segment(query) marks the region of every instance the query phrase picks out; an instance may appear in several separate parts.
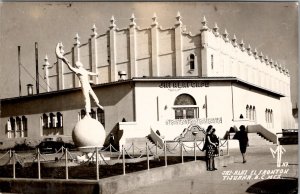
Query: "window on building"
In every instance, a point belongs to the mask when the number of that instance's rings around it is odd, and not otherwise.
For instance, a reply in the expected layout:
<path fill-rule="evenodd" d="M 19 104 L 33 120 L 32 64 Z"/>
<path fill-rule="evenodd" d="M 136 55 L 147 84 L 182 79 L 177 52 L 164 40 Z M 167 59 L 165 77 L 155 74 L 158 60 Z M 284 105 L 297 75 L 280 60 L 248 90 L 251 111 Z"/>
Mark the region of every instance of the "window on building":
<path fill-rule="evenodd" d="M 103 110 L 99 108 L 97 110 L 97 119 L 104 127 L 105 125 L 105 115 Z"/>
<path fill-rule="evenodd" d="M 253 116 L 252 117 L 255 122 L 256 120 L 256 110 L 254 105 L 253 108 Z"/>
<path fill-rule="evenodd" d="M 270 113 L 270 123 L 273 123 L 273 113 L 271 109 L 269 115 Z"/>
<path fill-rule="evenodd" d="M 48 116 L 45 112 L 43 115 L 41 119 L 42 119 L 42 134 L 43 136 L 54 135 L 63 135 L 63 115 L 59 112 L 55 113 L 57 114 L 51 113 L 48 114 Z"/>
<path fill-rule="evenodd" d="M 10 117 L 7 121 L 6 125 L 6 129 L 7 137 L 10 138 L 22 138 L 27 136 L 27 118 L 24 116 L 18 116 L 16 117 Z"/>
<path fill-rule="evenodd" d="M 197 107 L 195 99 L 190 95 L 188 94 L 179 94 L 181 95 L 177 96 L 174 103 L 175 119 L 187 119 L 198 118 L 198 116 L 199 108 Z"/>
<path fill-rule="evenodd" d="M 48 128 L 49 126 L 49 121 L 48 123 L 49 119 L 48 121 L 48 115 L 44 113 L 42 117 L 42 127 L 44 128 Z"/>
<path fill-rule="evenodd" d="M 249 105 L 246 105 L 246 118 L 249 118 Z"/>
<path fill-rule="evenodd" d="M 80 112 L 80 118 L 83 119 L 86 114 L 86 112 L 83 108 Z"/>
<path fill-rule="evenodd" d="M 249 120 L 253 120 L 252 116 L 253 110 L 252 109 L 252 105 L 250 105 L 249 110 Z"/>
<path fill-rule="evenodd" d="M 59 112 L 58 111 L 56 115 L 57 119 L 57 125 L 55 125 L 59 128 L 63 127 L 63 115 Z"/>
<path fill-rule="evenodd" d="M 50 124 L 49 122 L 50 128 L 52 128 L 56 127 L 56 115 L 53 113 L 51 113 L 49 114 L 50 118 Z"/>
<path fill-rule="evenodd" d="M 96 113 L 92 108 L 90 114 L 91 118 L 92 118 L 96 119 Z"/>
<path fill-rule="evenodd" d="M 267 124 L 267 127 L 273 127 L 274 121 L 273 114 L 273 110 L 272 109 L 268 109 L 268 107 L 265 111 L 265 120 Z"/>
<path fill-rule="evenodd" d="M 21 132 L 22 128 L 21 123 L 21 118 L 20 117 L 16 117 L 16 123 L 15 134 L 15 138 L 21 137 Z"/>
<path fill-rule="evenodd" d="M 28 128 L 27 124 L 28 122 L 26 117 L 24 116 L 22 116 L 22 126 L 21 137 L 27 137 L 27 132 Z"/>
<path fill-rule="evenodd" d="M 194 54 L 190 54 L 189 59 L 189 64 L 190 70 L 194 70 L 195 68 L 195 55 Z"/>
<path fill-rule="evenodd" d="M 14 138 L 15 124 L 15 119 L 12 117 L 10 117 L 7 122 L 7 137 L 10 138 Z"/>

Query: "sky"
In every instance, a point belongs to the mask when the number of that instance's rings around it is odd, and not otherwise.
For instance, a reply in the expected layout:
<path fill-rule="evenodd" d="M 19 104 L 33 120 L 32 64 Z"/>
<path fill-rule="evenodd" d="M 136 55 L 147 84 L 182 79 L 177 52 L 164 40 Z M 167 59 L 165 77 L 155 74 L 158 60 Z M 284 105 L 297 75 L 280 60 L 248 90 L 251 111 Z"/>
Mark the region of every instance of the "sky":
<path fill-rule="evenodd" d="M 40 82 L 40 92 L 44 92 L 46 88 L 45 82 L 42 78 L 44 74 L 42 67 L 46 54 L 51 64 L 56 61 L 55 52 L 55 47 L 58 42 L 63 42 L 65 51 L 70 51 L 73 44 L 75 35 L 79 34 L 81 43 L 86 43 L 92 33 L 91 29 L 94 23 L 96 25 L 98 34 L 103 34 L 109 29 L 110 17 L 115 16 L 117 28 L 125 28 L 129 26 L 131 14 L 134 13 L 137 25 L 144 29 L 151 26 L 153 13 L 156 13 L 158 22 L 163 28 L 173 27 L 176 21 L 176 17 L 178 10 L 182 17 L 182 21 L 187 30 L 195 34 L 199 33 L 203 16 L 207 19 L 209 28 L 213 28 L 216 22 L 221 33 L 226 29 L 231 39 L 235 33 L 239 43 L 242 38 L 246 45 L 256 49 L 289 69 L 291 80 L 291 95 L 293 107 L 295 107 L 298 99 L 298 2 L 292 2 L 72 2 L 0 2 L 0 94 L 0 99 L 15 97 L 19 96 L 18 55 L 18 46 L 21 46 L 21 60 L 22 66 L 21 70 L 22 96 L 27 94 L 26 84 L 35 84 L 35 41 L 38 45 Z"/>

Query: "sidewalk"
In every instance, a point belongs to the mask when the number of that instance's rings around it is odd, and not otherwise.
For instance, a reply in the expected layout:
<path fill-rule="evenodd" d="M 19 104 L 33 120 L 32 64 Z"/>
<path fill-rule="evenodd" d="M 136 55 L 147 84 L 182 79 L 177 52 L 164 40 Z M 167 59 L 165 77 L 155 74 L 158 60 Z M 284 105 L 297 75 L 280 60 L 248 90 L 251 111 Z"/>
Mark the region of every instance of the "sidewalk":
<path fill-rule="evenodd" d="M 274 193 L 274 189 L 278 193 L 289 193 L 289 188 L 293 190 L 298 182 L 295 178 L 298 178 L 298 145 L 283 145 L 286 151 L 282 156 L 282 162 L 287 162 L 288 165 L 277 168 L 276 163 L 276 158 L 273 158 L 270 149 L 270 147 L 274 150 L 276 149 L 276 145 L 270 146 L 250 146 L 247 151 L 247 163 L 242 163 L 242 158 L 239 149 L 231 150 L 230 155 L 235 157 L 235 163 L 223 167 L 219 166 L 217 171 L 205 171 L 196 176 L 180 178 L 173 177 L 175 179 L 143 187 L 135 190 L 122 193 L 123 194 L 243 194 L 251 192 L 254 193 Z M 229 175 L 226 178 L 225 175 Z"/>

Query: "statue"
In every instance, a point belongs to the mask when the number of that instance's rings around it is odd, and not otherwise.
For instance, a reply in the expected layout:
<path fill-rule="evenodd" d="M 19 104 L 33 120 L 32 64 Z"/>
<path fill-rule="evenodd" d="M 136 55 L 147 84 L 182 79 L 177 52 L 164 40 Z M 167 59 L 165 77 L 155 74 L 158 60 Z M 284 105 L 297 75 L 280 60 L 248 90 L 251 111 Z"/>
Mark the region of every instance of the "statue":
<path fill-rule="evenodd" d="M 82 62 L 77 61 L 74 68 L 67 59 L 63 55 L 62 47 L 62 43 L 58 43 L 56 47 L 56 52 L 57 58 L 62 60 L 66 64 L 70 70 L 76 74 L 80 81 L 83 94 L 85 103 L 86 116 L 82 119 L 77 122 L 72 132 L 72 138 L 76 146 L 80 148 L 84 152 L 90 152 L 90 148 L 94 149 L 96 147 L 103 147 L 105 139 L 105 130 L 103 126 L 99 121 L 95 119 L 90 116 L 91 108 L 90 95 L 94 100 L 96 104 L 99 108 L 103 110 L 103 107 L 99 103 L 99 101 L 96 95 L 92 89 L 89 82 L 89 76 L 98 76 L 96 73 L 90 72 L 83 68 Z"/>
<path fill-rule="evenodd" d="M 93 98 L 96 104 L 99 108 L 103 110 L 103 108 L 99 103 L 99 101 L 96 95 L 92 89 L 89 82 L 89 76 L 98 76 L 98 74 L 93 72 L 90 72 L 83 68 L 83 64 L 79 61 L 78 60 L 75 64 L 76 67 L 72 67 L 70 63 L 63 55 L 61 50 L 62 44 L 60 43 L 58 43 L 56 47 L 56 56 L 64 62 L 68 67 L 68 68 L 76 74 L 80 81 L 83 94 L 85 103 L 85 109 L 88 116 L 91 111 L 91 103 L 89 95 Z"/>

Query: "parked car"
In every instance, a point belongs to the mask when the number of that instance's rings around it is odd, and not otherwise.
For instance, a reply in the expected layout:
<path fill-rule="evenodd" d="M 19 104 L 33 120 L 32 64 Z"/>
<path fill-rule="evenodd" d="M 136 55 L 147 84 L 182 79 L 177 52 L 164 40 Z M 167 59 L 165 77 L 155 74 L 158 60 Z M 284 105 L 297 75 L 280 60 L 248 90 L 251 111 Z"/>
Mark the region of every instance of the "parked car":
<path fill-rule="evenodd" d="M 46 140 L 48 141 L 43 141 L 36 147 L 39 148 L 41 153 L 55 153 L 61 149 L 62 147 L 70 149 L 74 149 L 76 148 L 75 145 L 74 145 L 70 143 L 65 143 L 62 141 L 57 141 L 49 140 L 51 141 Z"/>

